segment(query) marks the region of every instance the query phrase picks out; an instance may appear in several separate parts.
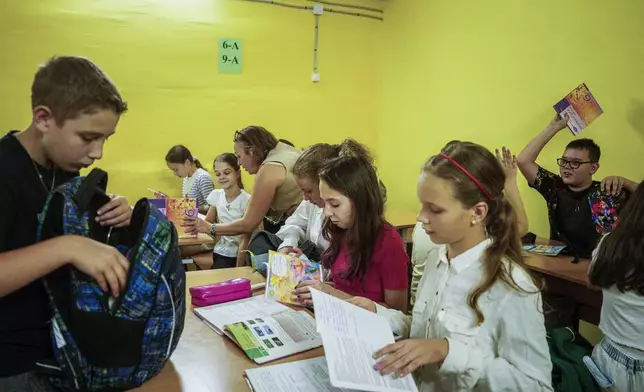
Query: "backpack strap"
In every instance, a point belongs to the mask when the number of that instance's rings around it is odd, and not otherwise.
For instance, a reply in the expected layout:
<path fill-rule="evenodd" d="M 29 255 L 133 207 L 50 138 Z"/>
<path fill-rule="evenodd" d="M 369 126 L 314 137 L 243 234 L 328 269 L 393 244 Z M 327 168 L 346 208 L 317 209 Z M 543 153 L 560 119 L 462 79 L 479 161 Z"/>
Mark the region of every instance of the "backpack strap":
<path fill-rule="evenodd" d="M 107 203 L 111 199 L 106 194 L 108 176 L 106 172 L 95 167 L 85 178 L 80 185 L 73 197 L 73 201 L 78 207 L 80 211 L 86 211 L 93 205 L 92 201 L 98 198 Z"/>

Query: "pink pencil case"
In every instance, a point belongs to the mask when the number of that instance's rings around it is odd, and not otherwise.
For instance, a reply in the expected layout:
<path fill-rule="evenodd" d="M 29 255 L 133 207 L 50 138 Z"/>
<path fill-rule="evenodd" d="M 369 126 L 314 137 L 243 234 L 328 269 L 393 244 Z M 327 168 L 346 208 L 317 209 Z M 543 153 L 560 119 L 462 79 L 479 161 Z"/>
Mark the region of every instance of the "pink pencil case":
<path fill-rule="evenodd" d="M 194 287 L 189 289 L 190 294 L 192 298 L 191 301 L 194 306 L 200 307 L 222 303 L 241 299 L 251 297 L 251 283 L 250 279 L 244 278 L 237 278 L 226 281 Z"/>

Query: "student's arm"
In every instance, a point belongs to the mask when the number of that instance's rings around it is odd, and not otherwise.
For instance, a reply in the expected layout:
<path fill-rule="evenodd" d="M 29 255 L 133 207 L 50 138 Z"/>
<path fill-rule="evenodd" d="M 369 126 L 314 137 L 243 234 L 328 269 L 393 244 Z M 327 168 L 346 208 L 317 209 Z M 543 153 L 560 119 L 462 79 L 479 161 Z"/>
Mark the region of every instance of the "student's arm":
<path fill-rule="evenodd" d="M 449 346 L 448 353 L 439 369 L 439 374 L 456 376 L 459 390 L 472 390 L 478 385 L 485 385 L 488 391 L 552 391 L 551 382 L 551 372 L 552 366 L 546 336 L 540 293 L 527 295 L 514 293 L 501 307 L 498 323 L 498 338 L 488 342 L 496 346 L 482 350 L 476 343 L 470 344 L 461 341 L 457 338 L 448 338 Z M 488 353 L 496 353 L 495 357 Z"/>
<path fill-rule="evenodd" d="M 217 210 L 215 206 L 210 205 L 206 215 L 205 221 L 211 224 L 216 222 L 217 220 Z"/>
<path fill-rule="evenodd" d="M 229 223 L 216 225 L 216 231 L 217 235 L 239 235 L 245 233 L 251 233 L 258 227 L 269 210 L 278 187 L 282 185 L 286 176 L 286 171 L 284 167 L 280 165 L 266 164 L 261 167 L 256 176 L 248 207 L 243 217 L 234 221 Z"/>
<path fill-rule="evenodd" d="M 381 270 L 380 271 L 385 296 L 384 301 L 387 306 L 392 309 L 399 310 L 406 314 L 408 305 L 409 273 L 410 260 L 403 240 L 395 230 L 392 229 L 383 236 L 383 241 L 379 246 L 379 252 L 372 257 L 381 258 L 377 264 Z"/>
<path fill-rule="evenodd" d="M 236 266 L 238 267 L 242 267 L 246 265 L 246 261 L 247 253 L 243 251 L 248 249 L 248 245 L 250 241 L 251 235 L 252 234 L 247 233 L 241 235 L 238 251 L 237 258 L 237 262 Z"/>
<path fill-rule="evenodd" d="M 511 204 L 515 211 L 517 219 L 517 226 L 520 238 L 528 233 L 529 229 L 528 219 L 523 202 L 522 201 L 517 182 L 517 160 L 516 156 L 512 155 L 511 151 L 505 147 L 502 148 L 502 154 L 497 148 L 496 153 L 497 157 L 504 169 L 506 179 L 504 189 L 504 193 L 508 200 Z"/>
<path fill-rule="evenodd" d="M 538 172 L 539 167 L 536 162 L 537 159 L 540 153 L 547 144 L 558 132 L 566 127 L 569 118 L 566 116 L 562 119 L 557 114 L 546 128 L 533 139 L 521 152 L 517 158 L 519 169 L 530 185 L 534 185 Z"/>
<path fill-rule="evenodd" d="M 289 216 L 276 235 L 284 241 L 279 245 L 278 249 L 291 248 L 296 248 L 300 242 L 306 239 L 306 232 L 309 222 L 309 212 L 311 208 L 314 208 L 310 202 L 302 201 L 293 214 Z"/>
<path fill-rule="evenodd" d="M 36 280 L 45 276 L 66 264 L 70 263 L 83 272 L 93 277 L 99 284 L 104 291 L 111 291 L 116 298 L 127 283 L 127 271 L 129 267 L 129 262 L 119 251 L 114 248 L 86 238 L 77 236 L 62 236 L 54 239 L 16 250 L 0 253 L 0 298 L 24 287 Z M 5 232 L 0 235 L 5 236 Z"/>

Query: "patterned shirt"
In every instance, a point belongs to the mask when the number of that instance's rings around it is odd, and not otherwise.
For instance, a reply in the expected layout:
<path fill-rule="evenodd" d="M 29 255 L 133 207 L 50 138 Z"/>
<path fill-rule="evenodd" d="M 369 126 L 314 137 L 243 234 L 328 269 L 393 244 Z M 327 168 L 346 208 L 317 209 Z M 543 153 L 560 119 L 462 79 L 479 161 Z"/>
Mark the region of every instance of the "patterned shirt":
<path fill-rule="evenodd" d="M 212 178 L 206 170 L 198 168 L 192 176 L 183 179 L 182 192 L 182 197 L 186 197 L 197 200 L 197 205 L 200 207 L 204 206 L 207 210 L 209 206 L 207 199 L 214 188 Z"/>
<path fill-rule="evenodd" d="M 571 190 L 563 181 L 561 177 L 539 166 L 538 172 L 534 183 L 529 185 L 540 193 L 544 198 L 547 204 L 551 232 L 549 238 L 567 243 L 573 247 L 580 257 L 589 258 L 602 235 L 611 232 L 618 223 L 618 212 L 628 197 L 628 193 L 623 191 L 615 197 L 602 192 L 600 182 L 594 181 L 590 187 L 582 191 L 576 192 Z"/>

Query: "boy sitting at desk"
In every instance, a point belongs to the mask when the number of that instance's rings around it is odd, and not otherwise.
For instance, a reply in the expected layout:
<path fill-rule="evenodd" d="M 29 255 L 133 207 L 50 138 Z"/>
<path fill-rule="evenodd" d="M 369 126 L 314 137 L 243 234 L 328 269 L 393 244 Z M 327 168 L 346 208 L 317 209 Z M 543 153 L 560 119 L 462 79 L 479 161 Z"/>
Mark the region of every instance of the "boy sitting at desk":
<path fill-rule="evenodd" d="M 617 212 L 626 199 L 637 187 L 637 183 L 621 177 L 607 177 L 601 183 L 593 180 L 593 176 L 599 168 L 600 147 L 590 139 L 579 139 L 571 141 L 567 146 L 562 157 L 556 160 L 560 170 L 558 175 L 547 170 L 535 162 L 541 151 L 552 138 L 567 125 L 568 118 L 556 115 L 549 125 L 526 146 L 518 157 L 519 168 L 531 187 L 537 190 L 546 200 L 551 230 L 550 239 L 565 242 L 570 252 L 582 258 L 589 258 L 602 235 L 611 231 L 617 224 Z"/>

